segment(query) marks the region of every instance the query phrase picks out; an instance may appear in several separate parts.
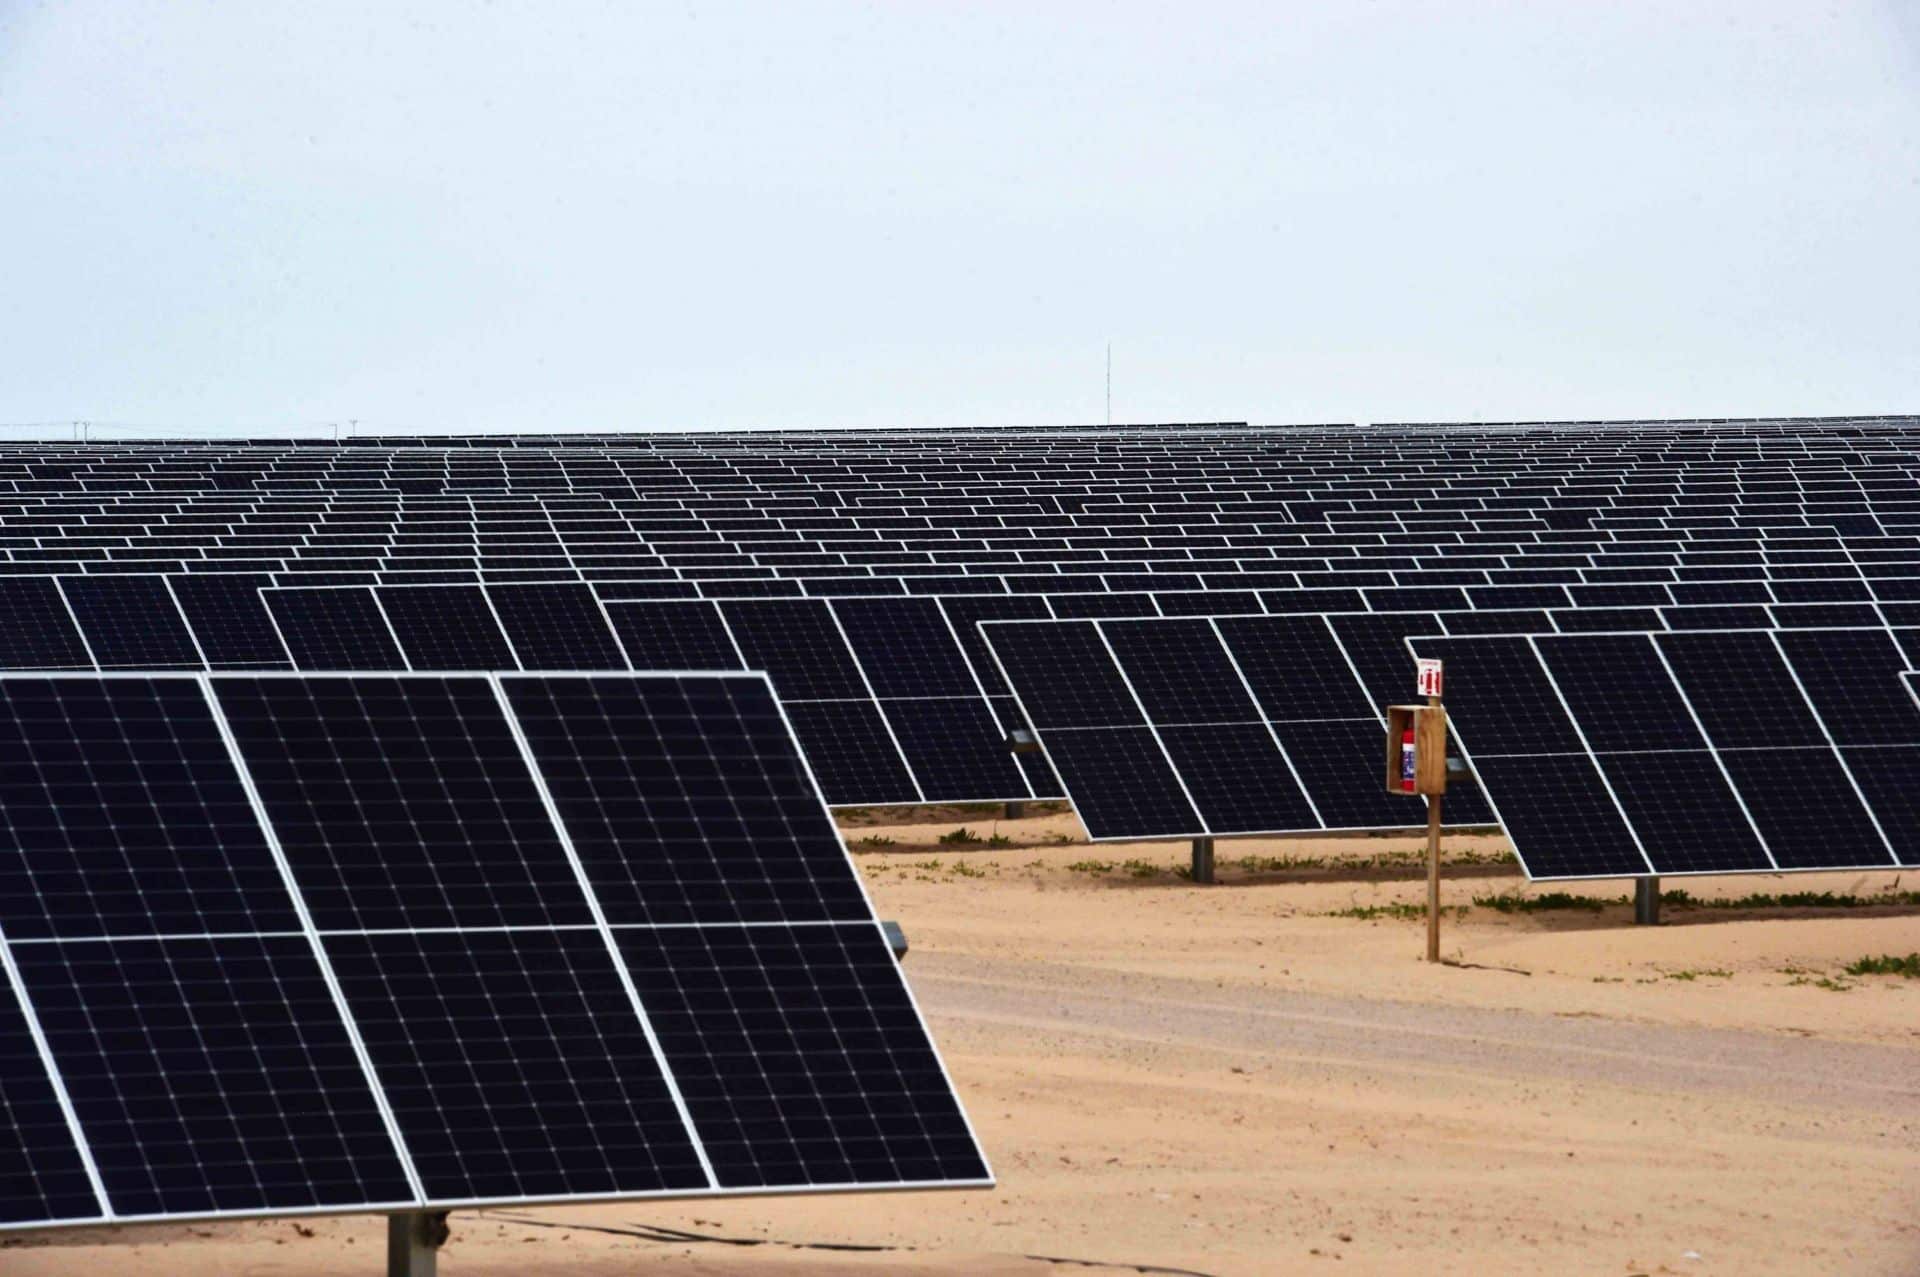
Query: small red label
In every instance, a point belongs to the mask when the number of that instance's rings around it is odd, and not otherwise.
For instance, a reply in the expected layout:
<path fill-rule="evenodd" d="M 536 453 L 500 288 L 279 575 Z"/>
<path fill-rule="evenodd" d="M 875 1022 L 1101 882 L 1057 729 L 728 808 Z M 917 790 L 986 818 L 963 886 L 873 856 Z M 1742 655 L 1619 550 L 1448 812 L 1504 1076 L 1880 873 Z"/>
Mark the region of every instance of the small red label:
<path fill-rule="evenodd" d="M 1420 696 L 1437 697 L 1442 695 L 1443 675 L 1443 662 L 1437 659 L 1418 659 L 1417 664 L 1417 691 Z"/>

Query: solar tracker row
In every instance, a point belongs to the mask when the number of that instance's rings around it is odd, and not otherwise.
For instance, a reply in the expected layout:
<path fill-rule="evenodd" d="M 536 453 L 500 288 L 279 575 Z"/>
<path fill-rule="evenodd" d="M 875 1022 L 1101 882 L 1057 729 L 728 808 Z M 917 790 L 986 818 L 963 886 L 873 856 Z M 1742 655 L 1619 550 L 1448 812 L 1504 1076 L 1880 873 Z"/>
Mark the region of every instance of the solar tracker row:
<path fill-rule="evenodd" d="M 1409 639 L 1413 652 L 1446 660 L 1449 716 L 1483 786 L 1532 878 L 1910 867 L 1920 865 L 1920 808 L 1906 770 L 1920 761 L 1920 709 L 1900 681 L 1920 653 L 1920 629 L 1855 628 Z"/>
<path fill-rule="evenodd" d="M 0 740 L 12 761 L 0 788 L 0 1227 L 327 1211 L 379 1211 L 531 1200 L 989 1183 L 988 1171 L 867 900 L 764 678 L 751 675 L 174 675 L 0 676 Z"/>

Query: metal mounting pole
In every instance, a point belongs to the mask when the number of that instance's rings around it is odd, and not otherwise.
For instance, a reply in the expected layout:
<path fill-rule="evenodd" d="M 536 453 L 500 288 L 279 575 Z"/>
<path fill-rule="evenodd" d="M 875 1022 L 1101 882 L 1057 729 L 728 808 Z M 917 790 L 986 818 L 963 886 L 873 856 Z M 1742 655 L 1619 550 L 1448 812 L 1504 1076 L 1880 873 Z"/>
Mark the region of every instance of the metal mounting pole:
<path fill-rule="evenodd" d="M 1004 819 L 1011 820 L 1020 819 L 1024 813 L 1024 803 L 1020 801 L 1009 801 L 1005 803 Z"/>
<path fill-rule="evenodd" d="M 449 1237 L 448 1213 L 444 1211 L 397 1212 L 388 1216 L 388 1277 L 435 1277 L 437 1266 L 437 1252 Z"/>
<path fill-rule="evenodd" d="M 1440 962 L 1440 872 L 1441 812 L 1442 795 L 1435 794 L 1428 797 L 1427 846 L 1426 960 L 1433 963 Z"/>
<path fill-rule="evenodd" d="M 1215 882 L 1214 838 L 1210 837 L 1200 837 L 1192 840 L 1192 882 L 1210 885 Z"/>
<path fill-rule="evenodd" d="M 1660 921 L 1660 879 L 1656 876 L 1644 876 L 1635 879 L 1634 918 L 1636 925 L 1658 925 Z"/>
<path fill-rule="evenodd" d="M 1442 821 L 1442 793 L 1435 792 L 1428 795 L 1427 845 L 1427 893 L 1426 916 L 1427 931 L 1426 960 L 1437 964 L 1440 960 L 1440 856 Z M 1428 699 L 1428 710 L 1436 712 L 1442 708 L 1441 697 L 1433 696 Z M 1444 749 L 1444 735 L 1438 747 Z"/>

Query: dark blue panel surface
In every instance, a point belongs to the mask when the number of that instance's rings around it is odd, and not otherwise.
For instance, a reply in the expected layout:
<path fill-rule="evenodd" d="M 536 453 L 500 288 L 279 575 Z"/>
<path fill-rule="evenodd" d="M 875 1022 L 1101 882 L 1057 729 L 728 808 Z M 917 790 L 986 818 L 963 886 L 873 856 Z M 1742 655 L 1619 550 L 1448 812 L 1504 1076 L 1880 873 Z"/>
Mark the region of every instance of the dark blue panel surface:
<path fill-rule="evenodd" d="M 606 607 L 622 644 L 636 669 L 667 671 L 731 670 L 745 669 L 720 616 L 717 603 L 705 601 L 610 603 Z"/>
<path fill-rule="evenodd" d="M 869 912 L 839 837 L 812 786 L 791 735 L 765 683 L 757 678 L 507 678 L 502 683 L 576 851 L 610 921 L 655 923 L 813 920 L 866 917 Z"/>
<path fill-rule="evenodd" d="M 177 574 L 168 579 L 175 598 L 210 669 L 289 669 L 292 663 L 260 595 L 261 587 L 271 585 L 273 578 L 263 575 L 215 573 Z"/>
<path fill-rule="evenodd" d="M 601 933 L 591 930 L 330 935 L 325 947 L 428 1196 L 442 1200 L 615 1194 L 708 1186 L 689 1138 Z"/>
<path fill-rule="evenodd" d="M 0 754 L 10 761 L 0 772 L 0 923 L 10 939 L 297 929 L 298 921 L 267 842 L 198 682 L 189 678 L 151 679 L 78 677 L 0 678 Z"/>
<path fill-rule="evenodd" d="M 952 696 L 974 696 L 979 694 L 961 649 L 937 603 L 929 599 L 907 598 L 899 599 L 839 599 L 831 605 L 876 695 L 882 698 Z"/>
<path fill-rule="evenodd" d="M 927 802 L 1017 800 L 1031 794 L 1000 727 L 985 701 L 977 697 L 882 701 L 881 707 Z"/>
<path fill-rule="evenodd" d="M 313 678 L 216 676 L 215 690 L 316 925 L 321 929 L 564 924 L 591 921 L 586 901 L 491 685 L 484 678 Z"/>
<path fill-rule="evenodd" d="M 405 668 L 405 661 L 370 590 L 359 588 L 295 588 L 263 590 L 261 595 L 297 668 L 303 671 L 391 671 Z"/>
<path fill-rule="evenodd" d="M 52 577 L 0 577 L 0 669 L 90 669 L 93 664 L 77 627 Z"/>
<path fill-rule="evenodd" d="M 1166 750 L 1210 831 L 1221 833 L 1312 830 L 1322 827 L 1268 728 L 1262 723 L 1192 727 L 1170 726 L 1159 729 Z"/>
<path fill-rule="evenodd" d="M 1192 836 L 1206 833 L 1204 824 L 1186 797 L 1172 768 L 1148 728 L 1056 729 L 1043 734 L 1046 751 L 1091 838 L 1098 839 Z"/>
<path fill-rule="evenodd" d="M 103 1213 L 85 1171 L 81 1157 L 11 984 L 0 978 L 0 1224 L 90 1219 Z"/>
<path fill-rule="evenodd" d="M 426 671 L 489 671 L 518 669 L 515 658 L 481 588 L 474 586 L 421 586 L 417 587 L 383 587 L 377 590 L 377 598 L 411 669 Z"/>
<path fill-rule="evenodd" d="M 1589 755 L 1475 756 L 1475 768 L 1482 785 L 1497 805 L 1506 832 L 1524 857 L 1530 878 L 1547 878 L 1645 875 L 1650 871 Z"/>
<path fill-rule="evenodd" d="M 130 940 L 13 946 L 17 962 L 116 1214 L 133 1215 L 363 1206 L 412 1199 L 401 1165 L 308 941 L 301 937 L 228 936 L 209 939 Z"/>
<path fill-rule="evenodd" d="M 718 1178 L 725 1187 L 983 1180 L 988 1174 L 909 998 L 897 966 L 876 926 L 869 924 L 777 928 L 619 929 L 616 934 Z"/>
<path fill-rule="evenodd" d="M 1036 625 L 990 625 L 983 628 L 1034 725 L 1042 731 L 1058 728 L 1109 727 L 1144 724 L 1144 719 L 1094 621 Z"/>
<path fill-rule="evenodd" d="M 120 575 L 64 578 L 61 587 L 100 669 L 203 669 L 198 652 L 164 579 L 158 576 Z"/>
<path fill-rule="evenodd" d="M 804 755 L 828 803 L 837 806 L 920 802 L 920 795 L 876 705 L 867 701 L 785 702 L 787 714 Z"/>
<path fill-rule="evenodd" d="M 487 591 L 523 670 L 625 670 L 629 665 L 590 587 L 585 585 L 556 583 L 503 586 L 490 584 Z"/>
<path fill-rule="evenodd" d="M 1101 627 L 1129 683 L 1151 721 L 1158 723 L 1243 723 L 1260 721 L 1260 711 L 1211 625 L 1206 620 L 1107 621 Z"/>
<path fill-rule="evenodd" d="M 768 672 L 783 703 L 805 700 L 859 699 L 870 695 L 851 652 L 824 600 L 787 600 L 730 601 L 721 606 L 746 668 Z"/>

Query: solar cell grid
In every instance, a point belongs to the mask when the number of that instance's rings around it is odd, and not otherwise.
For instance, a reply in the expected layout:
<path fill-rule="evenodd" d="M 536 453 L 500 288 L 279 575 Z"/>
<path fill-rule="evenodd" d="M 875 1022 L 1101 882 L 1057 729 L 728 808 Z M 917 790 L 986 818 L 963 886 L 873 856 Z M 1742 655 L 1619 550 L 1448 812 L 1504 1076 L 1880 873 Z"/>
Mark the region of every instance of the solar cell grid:
<path fill-rule="evenodd" d="M 263 588 L 260 595 L 297 670 L 309 671 L 395 670 L 405 668 L 405 660 L 371 592 L 362 588 Z"/>
<path fill-rule="evenodd" d="M 502 709 L 484 678 L 342 678 L 222 680 L 216 683 L 220 706 L 317 924 L 322 930 L 394 927 L 582 924 L 588 911 Z"/>
<path fill-rule="evenodd" d="M 44 786 L 10 794 L 4 812 L 46 867 L 70 858 L 44 815 L 98 796 L 167 836 L 139 840 L 148 851 L 193 847 L 184 887 L 161 855 L 143 854 L 132 892 L 108 875 L 81 883 L 90 902 L 56 938 L 8 930 L 0 949 L 11 981 L 31 998 L 41 1033 L 23 1032 L 25 1008 L 0 996 L 0 1116 L 16 1138 L 0 1162 L 0 1224 L 94 1218 L 103 1213 L 45 1061 L 59 1070 L 115 1218 L 184 1217 L 761 1188 L 988 1182 L 987 1171 L 826 812 L 764 680 L 757 676 L 227 677 L 0 678 L 0 722 L 19 727 L 23 752 L 81 795 Z M 459 893 L 378 883 L 343 910 L 340 885 L 314 872 L 312 832 L 329 852 L 378 845 L 382 854 L 468 874 Z M 672 1002 L 675 1054 L 699 1083 L 703 1112 L 690 1119 L 621 949 L 679 954 L 647 976 L 706 991 L 719 979 L 726 1001 Z M 611 836 L 622 868 L 668 866 L 726 889 L 678 915 L 655 885 L 635 893 L 618 944 L 603 922 L 624 885 L 596 852 Z M 531 865 L 557 845 L 570 882 L 521 880 L 494 851 L 501 827 Z M 499 911 L 507 897 L 562 902 L 518 920 Z M 180 897 L 205 909 L 189 934 L 171 934 Z M 374 917 L 364 900 L 385 894 L 401 913 Z M 657 932 L 657 908 L 688 919 Z M 91 907 L 124 897 L 141 909 Z M 257 879 L 235 889 L 233 865 Z"/>

